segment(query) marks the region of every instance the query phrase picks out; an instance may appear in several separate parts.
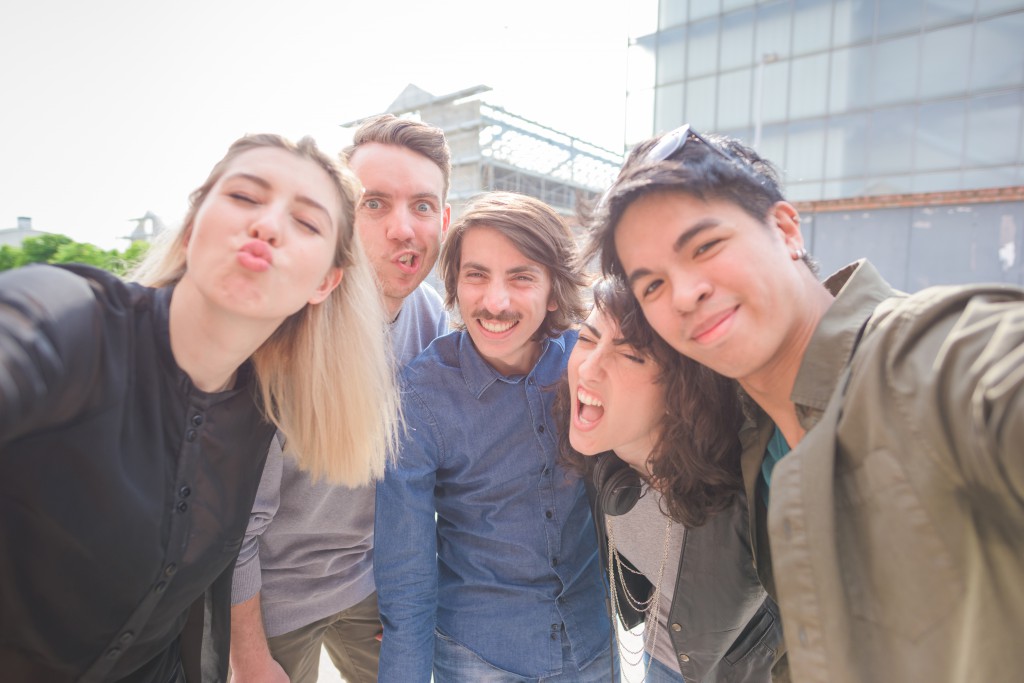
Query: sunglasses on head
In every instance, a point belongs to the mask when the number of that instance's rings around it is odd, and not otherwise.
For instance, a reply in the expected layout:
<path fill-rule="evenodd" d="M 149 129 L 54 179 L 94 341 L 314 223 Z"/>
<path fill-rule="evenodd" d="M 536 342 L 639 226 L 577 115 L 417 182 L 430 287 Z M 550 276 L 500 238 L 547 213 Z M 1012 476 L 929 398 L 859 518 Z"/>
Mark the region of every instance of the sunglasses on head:
<path fill-rule="evenodd" d="M 685 124 L 663 135 L 647 153 L 642 158 L 643 163 L 651 164 L 671 159 L 676 154 L 683 148 L 688 140 L 696 139 L 727 161 L 733 161 L 728 155 L 698 133 L 689 125 L 689 124 Z"/>

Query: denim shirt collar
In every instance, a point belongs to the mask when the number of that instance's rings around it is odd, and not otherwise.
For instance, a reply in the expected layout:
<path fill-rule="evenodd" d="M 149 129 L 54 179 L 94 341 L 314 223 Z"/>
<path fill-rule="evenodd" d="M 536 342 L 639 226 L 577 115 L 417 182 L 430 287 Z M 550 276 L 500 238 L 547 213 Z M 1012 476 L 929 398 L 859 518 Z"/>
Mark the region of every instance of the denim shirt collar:
<path fill-rule="evenodd" d="M 560 360 L 563 356 L 565 349 L 565 336 L 541 339 L 541 353 L 530 372 L 525 375 L 504 376 L 486 362 L 476 349 L 468 332 L 463 330 L 459 335 L 458 352 L 461 371 L 469 391 L 474 398 L 479 399 L 495 381 L 502 381 L 509 384 L 516 384 L 535 375 L 539 375 L 537 379 L 538 383 L 545 384 L 549 383 L 543 372 L 547 358 L 553 351 Z"/>

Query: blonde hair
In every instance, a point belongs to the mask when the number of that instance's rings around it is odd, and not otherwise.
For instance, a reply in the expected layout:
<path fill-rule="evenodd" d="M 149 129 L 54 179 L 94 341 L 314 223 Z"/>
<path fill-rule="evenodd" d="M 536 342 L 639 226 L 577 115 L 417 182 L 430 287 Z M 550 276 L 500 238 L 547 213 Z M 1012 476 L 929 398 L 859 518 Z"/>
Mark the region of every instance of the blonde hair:
<path fill-rule="evenodd" d="M 333 266 L 344 268 L 343 280 L 321 305 L 308 304 L 285 320 L 252 356 L 264 413 L 288 439 L 288 449 L 314 478 L 324 477 L 334 483 L 357 486 L 380 478 L 395 449 L 401 419 L 384 308 L 371 267 L 358 239 L 354 239 L 354 213 L 362 189 L 354 175 L 322 153 L 308 136 L 295 144 L 277 135 L 248 135 L 234 142 L 203 184 L 190 195 L 190 208 L 179 230 L 163 234 L 131 277 L 147 286 L 162 287 L 176 284 L 186 272 L 186 244 L 198 210 L 210 191 L 236 157 L 250 150 L 268 147 L 284 149 L 321 167 L 333 181 L 339 194 L 341 207 Z"/>

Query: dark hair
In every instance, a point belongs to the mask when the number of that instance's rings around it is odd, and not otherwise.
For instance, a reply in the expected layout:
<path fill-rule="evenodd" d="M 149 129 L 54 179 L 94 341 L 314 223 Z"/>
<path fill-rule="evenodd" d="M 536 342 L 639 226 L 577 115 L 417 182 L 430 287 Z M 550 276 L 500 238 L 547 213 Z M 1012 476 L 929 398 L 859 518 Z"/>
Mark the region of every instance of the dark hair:
<path fill-rule="evenodd" d="M 365 120 L 354 133 L 352 144 L 342 151 L 343 158 L 347 163 L 362 144 L 375 143 L 405 147 L 429 159 L 442 171 L 443 185 L 442 201 L 446 200 L 450 185 L 451 167 L 451 154 L 443 130 L 437 127 L 415 120 L 399 118 L 391 114 L 381 114 Z"/>
<path fill-rule="evenodd" d="M 617 322 L 623 339 L 661 368 L 656 381 L 664 388 L 666 412 L 661 421 L 661 433 L 648 461 L 668 516 L 690 528 L 702 525 L 709 515 L 727 508 L 743 487 L 740 466 L 741 447 L 738 438 L 743 416 L 736 382 L 721 376 L 676 352 L 650 328 L 632 295 L 617 280 L 601 279 L 593 287 L 594 306 Z M 595 458 L 576 453 L 569 442 L 570 394 L 567 380 L 559 384 L 553 415 L 559 428 L 559 448 L 562 459 L 571 468 L 588 476 Z"/>
<path fill-rule="evenodd" d="M 551 297 L 557 305 L 556 310 L 548 312 L 533 339 L 557 336 L 583 318 L 584 308 L 580 289 L 587 283 L 579 266 L 579 254 L 573 234 L 566 221 L 545 203 L 526 195 L 507 192 L 491 192 L 476 196 L 466 204 L 463 214 L 449 229 L 438 260 L 438 270 L 445 287 L 445 306 L 452 311 L 457 303 L 457 286 L 461 260 L 461 249 L 465 233 L 476 227 L 492 228 L 510 240 L 523 255 L 541 265 L 548 271 L 552 285 Z M 464 323 L 456 323 L 457 327 L 464 328 Z"/>
<path fill-rule="evenodd" d="M 603 274 L 621 278 L 625 275 L 614 244 L 615 231 L 623 214 L 632 203 L 647 195 L 662 192 L 677 192 L 686 194 L 701 201 L 724 201 L 737 206 L 757 221 L 766 222 L 769 213 L 777 202 L 784 201 L 778 172 L 770 162 L 736 139 L 710 134 L 702 139 L 691 138 L 667 160 L 651 162 L 644 158 L 660 138 L 652 138 L 638 144 L 632 151 L 616 179 L 594 210 L 587 217 L 589 239 L 584 251 L 587 260 L 599 256 Z M 807 257 L 805 261 L 814 273 L 817 266 Z"/>

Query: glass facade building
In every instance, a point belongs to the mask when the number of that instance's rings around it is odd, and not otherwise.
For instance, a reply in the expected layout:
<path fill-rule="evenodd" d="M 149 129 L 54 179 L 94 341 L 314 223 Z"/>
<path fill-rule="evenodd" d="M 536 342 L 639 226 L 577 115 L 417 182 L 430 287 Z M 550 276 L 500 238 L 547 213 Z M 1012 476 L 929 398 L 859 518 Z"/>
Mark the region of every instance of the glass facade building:
<path fill-rule="evenodd" d="M 784 172 L 788 199 L 812 203 L 844 198 L 975 191 L 1024 185 L 1024 0 L 643 0 L 632 4 L 626 139 L 628 145 L 688 122 L 698 130 L 726 133 L 753 145 Z M 1014 242 L 1020 254 L 1021 202 L 1016 203 Z M 926 276 L 905 284 L 911 289 L 934 282 Z M 1018 282 L 1020 273 L 1006 279 Z"/>

